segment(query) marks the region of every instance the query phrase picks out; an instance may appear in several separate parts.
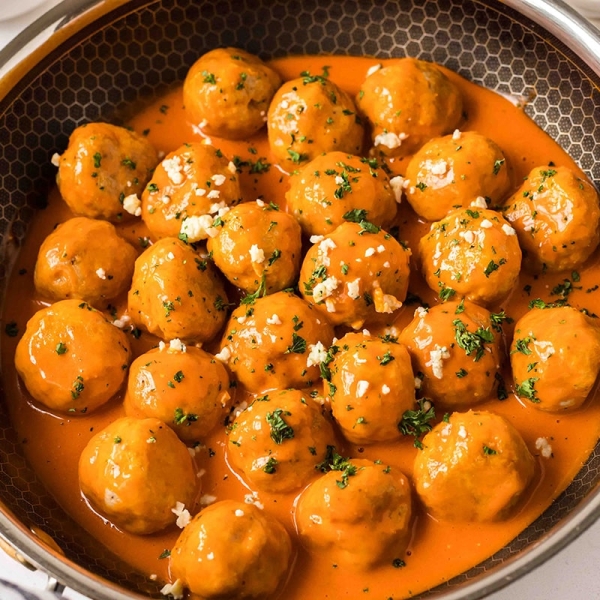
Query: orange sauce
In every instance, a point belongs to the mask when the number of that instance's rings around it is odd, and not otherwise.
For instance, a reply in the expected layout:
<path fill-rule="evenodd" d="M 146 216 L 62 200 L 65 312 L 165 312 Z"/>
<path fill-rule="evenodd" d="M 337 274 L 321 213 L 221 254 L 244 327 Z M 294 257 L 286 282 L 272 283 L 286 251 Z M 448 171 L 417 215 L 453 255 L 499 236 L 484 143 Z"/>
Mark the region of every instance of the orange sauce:
<path fill-rule="evenodd" d="M 592 397 L 581 410 L 568 414 L 547 414 L 523 405 L 511 393 L 506 401 L 491 399 L 478 407 L 506 416 L 520 431 L 533 454 L 537 437 L 548 437 L 554 451 L 551 459 L 538 458 L 537 476 L 531 491 L 515 516 L 504 522 L 488 524 L 438 523 L 417 506 L 412 538 L 403 569 L 385 565 L 366 573 L 349 572 L 336 566 L 328 555 L 311 556 L 296 543 L 297 559 L 283 595 L 288 600 L 339 598 L 403 599 L 440 584 L 492 555 L 532 522 L 572 480 L 594 448 L 600 433 L 600 401 Z M 77 475 L 78 456 L 90 437 L 124 412 L 120 396 L 95 413 L 73 417 L 52 415 L 34 403 L 16 375 L 12 359 L 18 338 L 2 337 L 2 366 L 7 401 L 14 426 L 23 442 L 24 451 L 45 485 L 65 510 L 86 530 L 139 571 L 168 581 L 168 561 L 159 559 L 163 550 L 172 547 L 180 531 L 175 528 L 150 536 L 137 536 L 122 532 L 94 512 L 80 494 Z M 500 96 L 448 73 L 464 94 L 466 121 L 460 129 L 479 131 L 499 143 L 514 171 L 515 184 L 534 167 L 552 162 L 578 169 L 574 162 L 519 109 Z M 32 278 L 38 247 L 55 225 L 71 216 L 56 190 L 51 195 L 48 208 L 36 215 L 11 277 L 3 321 L 16 321 L 22 334 L 29 317 L 44 304 L 35 294 Z M 169 152 L 186 142 L 198 139 L 184 117 L 181 89 L 177 89 L 147 107 L 129 123 L 138 133 L 148 129 L 148 137 L 160 151 Z M 225 430 L 219 430 L 203 442 L 204 448 L 196 457 L 198 469 L 205 469 L 201 493 L 242 500 L 249 490 L 229 467 L 225 455 Z M 332 57 L 295 57 L 271 62 L 285 80 L 295 77 L 304 69 L 319 74 L 324 65 L 330 65 L 330 79 L 355 96 L 373 59 Z M 529 299 L 557 300 L 551 289 L 572 273 L 535 278 L 523 273 L 518 286 L 503 307 L 515 321 L 525 313 Z M 284 206 L 288 175 L 274 164 L 268 173 L 249 176 L 247 168 L 241 176 L 242 192 L 246 202 L 260 197 Z M 339 450 L 346 456 L 377 459 L 397 466 L 410 477 L 416 449 L 408 438 L 397 443 L 359 448 L 343 443 Z M 597 252 L 579 272 L 580 280 L 568 301 L 573 305 L 600 314 L 600 292 L 593 289 L 600 276 Z M 271 163 L 265 132 L 243 143 L 212 139 L 229 159 L 236 155 L 245 160 L 266 157 Z M 276 495 L 258 494 L 266 512 L 278 518 L 294 536 L 293 506 L 296 494 Z M 414 248 L 427 227 L 404 202 L 398 221 L 402 237 Z M 149 235 L 142 222 L 122 224 L 119 231 L 139 248 L 138 238 Z M 431 305 L 437 301 L 413 267 L 411 290 Z M 158 342 L 144 332 L 139 340 L 131 339 L 136 356 Z M 411 320 L 415 305 L 402 308 L 395 324 L 399 329 Z M 403 174 L 406 162 L 396 161 L 389 165 L 395 174 Z M 117 303 L 118 315 L 124 314 L 126 298 Z M 510 372 L 505 370 L 506 383 L 511 384 Z M 506 327 L 507 344 L 513 331 Z"/>

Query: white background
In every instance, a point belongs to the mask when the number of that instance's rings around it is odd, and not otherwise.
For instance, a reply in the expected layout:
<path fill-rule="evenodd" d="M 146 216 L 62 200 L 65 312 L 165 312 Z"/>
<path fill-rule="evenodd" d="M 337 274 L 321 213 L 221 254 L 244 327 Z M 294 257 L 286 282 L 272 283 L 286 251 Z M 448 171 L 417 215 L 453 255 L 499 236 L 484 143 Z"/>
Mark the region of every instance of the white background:
<path fill-rule="evenodd" d="M 489 596 L 489 600 L 600 600 L 600 521 L 566 549 L 533 572 L 499 592 Z M 32 573 L 8 557 L 0 549 L 0 577 L 10 581 L 43 589 L 47 577 L 42 573 Z M 37 0 L 39 7 L 25 14 L 9 20 L 0 21 L 0 49 L 25 27 L 46 10 L 59 3 L 59 0 Z M 573 4 L 581 3 L 594 7 L 600 14 L 600 0 L 573 0 Z M 73 600 L 86 600 L 79 594 L 68 589 L 63 596 Z M 1 20 L 3 7 L 17 4 L 20 0 L 0 0 L 0 18 Z M 592 21 L 600 28 L 600 18 Z M 35 0 L 26 0 L 31 5 Z"/>

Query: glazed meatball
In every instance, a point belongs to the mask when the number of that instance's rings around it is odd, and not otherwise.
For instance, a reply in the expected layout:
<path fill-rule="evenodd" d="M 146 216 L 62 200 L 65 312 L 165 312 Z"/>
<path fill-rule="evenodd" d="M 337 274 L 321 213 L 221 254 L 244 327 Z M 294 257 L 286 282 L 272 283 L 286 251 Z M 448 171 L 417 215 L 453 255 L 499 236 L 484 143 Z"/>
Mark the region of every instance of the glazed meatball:
<path fill-rule="evenodd" d="M 315 473 L 315 466 L 326 458 L 328 444 L 333 443 L 333 429 L 323 415 L 321 405 L 308 394 L 298 390 L 288 389 L 270 392 L 258 398 L 235 419 L 229 432 L 228 447 L 228 457 L 233 467 L 240 470 L 253 488 L 268 492 L 288 492 L 306 485 Z"/>
<path fill-rule="evenodd" d="M 383 563 L 391 564 L 404 555 L 411 534 L 411 493 L 408 480 L 397 468 L 364 460 L 342 460 L 340 456 L 331 466 L 335 468 L 311 484 L 300 496 L 296 512 L 296 525 L 302 544 L 314 552 L 329 551 L 335 564 L 362 570 Z"/>
<path fill-rule="evenodd" d="M 239 306 L 232 314 L 225 330 L 218 357 L 225 362 L 236 379 L 250 392 L 259 393 L 265 390 L 290 387 L 303 388 L 319 381 L 320 371 L 315 356 L 321 347 L 329 347 L 333 338 L 333 330 L 327 319 L 310 305 L 290 292 L 279 292 Z"/>
<path fill-rule="evenodd" d="M 588 181 L 579 177 L 567 167 L 540 167 L 532 170 L 520 188 L 504 204 L 504 215 L 516 230 L 519 241 L 524 253 L 524 264 L 532 270 L 553 272 L 580 267 L 595 250 L 600 240 L 600 211 L 598 193 Z"/>
<path fill-rule="evenodd" d="M 232 284 L 250 293 L 256 292 L 261 285 L 269 294 L 293 285 L 297 278 L 300 265 L 302 243 L 300 226 L 292 216 L 259 200 L 255 203 L 245 203 L 235 207 L 223 217 L 216 236 L 208 239 L 207 247 L 216 265 Z"/>
<path fill-rule="evenodd" d="M 52 410 L 77 414 L 91 412 L 104 404 L 116 394 L 123 384 L 131 357 L 130 346 L 125 333 L 111 324 L 103 314 L 80 300 L 71 299 L 58 302 L 35 313 L 28 322 L 26 331 L 16 347 L 15 366 L 28 391 L 34 399 Z"/>
<path fill-rule="evenodd" d="M 367 444 L 377 442 L 387 442 L 400 439 L 401 435 L 398 425 L 405 411 L 413 409 L 415 405 L 414 375 L 412 370 L 410 355 L 404 346 L 377 338 L 356 333 L 348 333 L 329 350 L 334 360 L 326 365 L 330 372 L 330 377 L 325 382 L 325 394 L 329 395 L 334 418 L 340 427 L 345 438 L 354 444 Z"/>
<path fill-rule="evenodd" d="M 78 217 L 71 219 L 60 225 L 44 240 L 39 251 L 34 274 L 34 281 L 37 292 L 46 297 L 56 301 L 71 298 L 78 298 L 95 305 L 105 300 L 111 300 L 127 290 L 131 282 L 137 252 L 133 247 L 117 234 L 115 227 L 106 221 Z"/>
<path fill-rule="evenodd" d="M 189 246 L 176 238 L 164 238 L 148 248 L 136 261 L 132 285 L 128 295 L 128 311 L 135 324 L 164 339 L 180 338 L 184 340 L 204 342 L 213 338 L 222 327 L 226 319 L 227 295 L 216 271 L 210 261 L 203 259 Z"/>
<path fill-rule="evenodd" d="M 490 139 L 476 132 L 461 132 L 457 130 L 451 135 L 433 139 L 427 143 L 411 158 L 406 171 L 406 179 L 409 183 L 406 188 L 406 196 L 408 201 L 419 216 L 431 221 L 443 219 L 446 215 L 460 207 L 466 208 L 478 198 L 485 198 L 493 205 L 497 205 L 507 197 L 511 187 L 511 179 L 505 157 L 500 148 Z"/>
<path fill-rule="evenodd" d="M 142 193 L 158 160 L 156 151 L 144 137 L 124 128 L 104 123 L 89 123 L 75 129 L 70 136 L 68 147 L 59 159 L 57 182 L 62 197 L 73 213 L 77 216 L 104 219 L 116 222 L 129 215 L 124 209 L 124 198 Z"/>
<path fill-rule="evenodd" d="M 461 121 L 463 104 L 461 95 L 457 87 L 451 82 L 437 65 L 412 58 L 404 58 L 391 62 L 385 67 L 369 73 L 359 92 L 357 102 L 361 114 L 365 116 L 370 126 L 373 147 L 376 152 L 389 156 L 400 157 L 412 154 L 430 139 L 453 131 Z"/>
<path fill-rule="evenodd" d="M 359 330 L 365 325 L 381 323 L 393 319 L 393 313 L 397 311 L 406 297 L 410 272 L 409 265 L 410 253 L 389 234 L 364 221 L 359 224 L 351 222 L 344 223 L 328 236 L 311 240 L 316 242 L 306 253 L 301 269 L 299 288 L 304 298 L 335 325 L 346 325 Z"/>
<path fill-rule="evenodd" d="M 521 251 L 515 231 L 499 213 L 490 210 L 472 208 L 455 211 L 446 218 L 431 225 L 430 232 L 421 238 L 419 245 L 419 257 L 423 274 L 430 288 L 436 292 L 443 298 L 455 292 L 458 297 L 463 297 L 475 303 L 486 306 L 497 304 L 505 300 L 517 284 L 521 265 Z"/>
<path fill-rule="evenodd" d="M 149 183 L 145 188 L 141 197 L 141 216 L 151 233 L 157 238 L 181 236 L 185 241 L 194 242 L 207 238 L 213 231 L 214 222 L 231 205 L 239 203 L 241 196 L 235 165 L 227 159 L 220 150 L 203 143 L 192 143 L 184 145 L 167 155 L 156 168 Z"/>
<path fill-rule="evenodd" d="M 170 573 L 193 593 L 208 600 L 263 598 L 271 595 L 285 578 L 291 563 L 292 551 L 291 541 L 286 530 L 276 519 L 269 517 L 255 506 L 229 500 L 225 500 L 214 504 L 201 511 L 181 533 L 171 553 L 170 562 Z"/>
<path fill-rule="evenodd" d="M 338 152 L 329 152 L 313 159 L 292 176 L 289 190 L 286 195 L 287 205 L 300 224 L 305 235 L 325 235 L 331 233 L 335 228 L 344 223 L 344 215 L 358 211 L 364 211 L 364 219 L 381 227 L 387 227 L 391 225 L 396 215 L 397 209 L 396 201 L 400 202 L 401 190 L 398 186 L 400 179 L 394 177 L 391 182 L 388 176 L 376 159 L 369 159 Z"/>
<path fill-rule="evenodd" d="M 266 121 L 266 115 L 271 99 L 281 84 L 279 75 L 255 56 L 237 48 L 219 48 L 205 54 L 195 62 L 187 74 L 183 87 L 183 98 L 187 120 L 207 134 L 235 140 L 251 136 L 262 128 Z"/>
<path fill-rule="evenodd" d="M 528 401 L 537 409 L 555 412 L 578 408 L 584 403 L 596 380 L 600 369 L 600 329 L 595 320 L 572 307 L 558 307 L 534 308 L 527 313 L 516 323 L 514 337 L 511 347 L 511 363 L 516 392 L 520 398 Z"/>
<path fill-rule="evenodd" d="M 159 531 L 176 522 L 179 503 L 190 508 L 194 503 L 199 484 L 188 449 L 166 425 L 156 418 L 140 419 L 124 417 L 114 421 L 91 439 L 83 451 L 79 463 L 79 479 L 81 491 L 98 511 L 121 529 L 136 534 L 149 534 Z"/>
<path fill-rule="evenodd" d="M 336 85 L 323 76 L 313 76 L 305 72 L 302 77 L 284 83 L 275 94 L 268 111 L 268 137 L 271 151 L 278 161 L 287 166 L 311 160 L 325 152 L 337 151 L 359 155 L 363 144 L 363 127 L 356 113 L 356 108 L 350 96 Z"/>
<path fill-rule="evenodd" d="M 423 450 L 417 453 L 414 468 L 414 480 L 417 493 L 433 517 L 440 520 L 452 522 L 468 521 L 477 522 L 490 522 L 506 519 L 529 486 L 534 475 L 534 460 L 519 432 L 504 418 L 493 413 L 470 411 L 466 413 L 453 413 L 448 421 L 439 423 L 423 438 Z"/>
<path fill-rule="evenodd" d="M 448 407 L 467 407 L 489 398 L 497 382 L 496 375 L 500 367 L 500 333 L 494 329 L 491 312 L 468 301 L 451 301 L 428 309 L 418 308 L 412 321 L 401 333 L 399 341 L 407 347 L 411 356 L 413 368 L 421 380 L 420 388 L 423 394 Z"/>
<path fill-rule="evenodd" d="M 227 416 L 230 397 L 229 390 L 229 378 L 225 367 L 210 354 L 193 346 L 187 346 L 178 340 L 172 340 L 169 345 L 163 343 L 159 347 L 139 356 L 131 365 L 124 405 L 127 415 L 138 418 L 155 417 L 169 425 L 182 440 L 188 442 L 203 440 L 219 423 L 223 423 Z"/>

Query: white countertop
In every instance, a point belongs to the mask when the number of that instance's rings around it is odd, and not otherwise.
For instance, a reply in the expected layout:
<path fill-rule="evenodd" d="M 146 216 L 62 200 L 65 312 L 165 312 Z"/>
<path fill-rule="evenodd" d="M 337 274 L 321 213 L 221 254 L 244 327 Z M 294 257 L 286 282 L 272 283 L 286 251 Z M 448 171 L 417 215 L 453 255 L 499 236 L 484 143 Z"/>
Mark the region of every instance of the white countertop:
<path fill-rule="evenodd" d="M 600 520 L 562 552 L 531 573 L 498 592 L 489 596 L 487 600 L 600 600 Z M 42 572 L 32 573 L 0 551 L 0 578 L 26 586 L 43 589 L 47 578 Z M 26 26 L 54 5 L 58 4 L 60 0 L 45 0 L 37 9 L 7 21 L 0 21 L 0 49 Z M 86 600 L 83 596 L 71 590 L 67 590 L 62 597 L 71 600 Z M 600 18 L 591 20 L 600 28 Z M 0 0 L 0 2 L 18 2 L 18 0 Z"/>

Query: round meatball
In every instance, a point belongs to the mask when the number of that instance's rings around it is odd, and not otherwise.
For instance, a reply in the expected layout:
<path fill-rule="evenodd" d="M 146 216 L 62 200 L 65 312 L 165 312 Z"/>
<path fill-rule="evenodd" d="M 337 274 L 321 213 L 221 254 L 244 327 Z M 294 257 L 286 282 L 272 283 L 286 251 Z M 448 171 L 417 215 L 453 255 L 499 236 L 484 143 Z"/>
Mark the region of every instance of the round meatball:
<path fill-rule="evenodd" d="M 578 408 L 584 403 L 596 380 L 600 369 L 600 328 L 594 320 L 571 306 L 535 308 L 527 313 L 516 323 L 510 358 L 516 393 L 537 409 L 555 412 Z"/>
<path fill-rule="evenodd" d="M 157 238 L 181 236 L 185 241 L 194 242 L 207 238 L 216 226 L 215 221 L 229 206 L 240 202 L 241 194 L 235 165 L 226 158 L 221 151 L 208 144 L 200 143 L 189 143 L 184 145 L 167 155 L 155 169 L 150 183 L 145 187 L 141 199 L 141 216 L 151 233 Z"/>
<path fill-rule="evenodd" d="M 110 323 L 103 314 L 80 300 L 71 299 L 58 302 L 35 313 L 28 322 L 26 330 L 17 346 L 15 354 L 15 366 L 28 391 L 34 399 L 52 410 L 77 414 L 91 412 L 104 404 L 116 394 L 123 384 L 131 357 L 130 345 L 125 333 Z"/>
<path fill-rule="evenodd" d="M 463 104 L 461 95 L 455 84 L 451 82 L 437 65 L 412 58 L 403 58 L 388 62 L 384 68 L 378 69 L 367 76 L 358 95 L 357 102 L 361 114 L 365 116 L 370 126 L 373 146 L 375 151 L 388 156 L 400 157 L 412 154 L 430 139 L 453 131 L 461 121 Z"/>
<path fill-rule="evenodd" d="M 274 294 L 242 304 L 233 312 L 227 325 L 221 343 L 221 351 L 218 357 L 225 362 L 237 380 L 250 392 L 257 393 L 272 389 L 293 387 L 302 388 L 310 386 L 321 378 L 318 363 L 314 356 L 323 346 L 329 347 L 333 338 L 333 330 L 327 319 L 310 305 L 290 292 L 279 292 Z"/>
<path fill-rule="evenodd" d="M 539 167 L 532 170 L 519 189 L 504 204 L 504 215 L 516 230 L 519 241 L 524 253 L 524 264 L 533 271 L 553 272 L 578 268 L 590 257 L 597 247 L 600 240 L 600 210 L 598 193 L 588 181 L 579 177 L 567 167 Z"/>
<path fill-rule="evenodd" d="M 315 76 L 305 73 L 302 77 L 284 83 L 275 94 L 268 111 L 268 135 L 271 152 L 279 162 L 286 164 L 296 164 L 313 159 L 324 152 L 338 151 L 359 155 L 363 144 L 363 127 L 356 113 L 356 108 L 350 96 L 336 85 L 323 76 Z"/>
<path fill-rule="evenodd" d="M 69 139 L 69 145 L 59 159 L 57 181 L 61 196 L 75 215 L 117 222 L 129 215 L 123 205 L 126 197 L 140 194 L 146 185 L 158 160 L 156 151 L 146 138 L 124 128 L 104 123 L 91 123 L 75 128 Z"/>
<path fill-rule="evenodd" d="M 503 302 L 517 285 L 521 266 L 521 250 L 514 230 L 500 214 L 490 210 L 473 208 L 455 211 L 446 218 L 431 225 L 430 232 L 421 238 L 419 245 L 419 256 L 422 272 L 430 288 L 435 291 L 443 298 L 454 292 L 459 297 L 463 297 L 475 303 L 487 306 Z"/>
<path fill-rule="evenodd" d="M 128 295 L 128 311 L 135 324 L 164 339 L 180 338 L 187 341 L 206 342 L 213 338 L 225 323 L 228 300 L 223 284 L 210 261 L 201 258 L 190 246 L 175 238 L 164 238 L 148 248 L 136 261 L 132 285 Z"/>
<path fill-rule="evenodd" d="M 344 460 L 338 456 L 334 456 L 334 462 L 329 465 L 334 469 L 311 484 L 300 496 L 296 510 L 296 523 L 301 542 L 312 551 L 329 551 L 337 565 L 363 570 L 384 563 L 393 564 L 404 555 L 411 533 L 411 492 L 408 480 L 397 468 L 359 459 Z"/>
<path fill-rule="evenodd" d="M 169 346 L 163 344 L 159 347 L 139 356 L 131 365 L 124 405 L 127 416 L 140 418 L 156 417 L 171 427 L 181 440 L 188 442 L 202 440 L 220 423 L 227 417 L 230 397 L 229 390 L 229 378 L 225 367 L 210 354 L 193 346 L 187 346 L 178 340 L 173 340 Z"/>
<path fill-rule="evenodd" d="M 402 305 L 408 291 L 410 253 L 389 234 L 368 222 L 363 221 L 359 224 L 351 222 L 343 223 L 332 233 L 314 244 L 306 253 L 301 269 L 299 286 L 302 296 L 335 325 L 347 325 L 355 329 L 361 329 L 363 325 L 380 323 L 393 320 L 393 315 Z"/>
<path fill-rule="evenodd" d="M 285 578 L 291 565 L 292 547 L 288 533 L 280 523 L 254 506 L 226 499 L 202 510 L 181 533 L 171 553 L 170 568 L 172 577 L 177 579 L 194 594 L 208 600 L 262 598 L 272 595 Z"/>
<path fill-rule="evenodd" d="M 414 480 L 417 493 L 434 519 L 452 522 L 489 522 L 502 520 L 507 518 L 532 481 L 535 469 L 534 459 L 518 431 L 502 417 L 488 412 L 470 411 L 466 413 L 453 413 L 447 422 L 438 423 L 423 439 L 423 450 L 417 453 L 414 465 Z"/>
<path fill-rule="evenodd" d="M 273 96 L 281 84 L 280 76 L 256 56 L 236 48 L 219 48 L 206 53 L 195 62 L 189 70 L 183 85 L 183 98 L 187 120 L 207 134 L 235 140 L 251 136 L 262 128 L 266 121 L 266 113 Z"/>
<path fill-rule="evenodd" d="M 500 367 L 501 354 L 500 347 L 500 334 L 495 328 L 501 329 L 489 311 L 468 301 L 451 301 L 428 309 L 418 308 L 412 321 L 401 333 L 399 341 L 407 347 L 411 356 L 414 371 L 421 380 L 420 388 L 424 396 L 430 397 L 448 407 L 467 407 L 489 398 L 498 381 L 496 376 Z"/>
<path fill-rule="evenodd" d="M 505 199 L 511 189 L 511 179 L 505 156 L 499 147 L 490 139 L 476 132 L 461 132 L 457 130 L 451 135 L 433 139 L 424 145 L 411 159 L 406 170 L 406 178 L 409 183 L 406 189 L 406 198 L 418 215 L 430 221 L 443 219 L 449 213 L 460 207 L 466 208 L 478 198 L 486 198 L 492 205 L 496 205 Z"/>
<path fill-rule="evenodd" d="M 335 228 L 344 223 L 344 215 L 358 213 L 362 215 L 363 219 L 381 227 L 388 227 L 393 223 L 401 196 L 401 188 L 397 185 L 400 179 L 395 178 L 391 181 L 376 159 L 369 159 L 338 152 L 330 152 L 317 157 L 303 167 L 291 177 L 290 188 L 286 195 L 287 205 L 300 224 L 304 233 L 308 235 L 325 235 L 331 233 Z"/>
<path fill-rule="evenodd" d="M 235 207 L 223 217 L 217 235 L 208 240 L 207 247 L 216 265 L 231 283 L 247 292 L 254 293 L 261 287 L 270 293 L 292 286 L 297 278 L 300 265 L 302 243 L 300 226 L 292 216 L 259 200 L 255 203 L 245 203 Z"/>
<path fill-rule="evenodd" d="M 159 531 L 176 522 L 176 513 L 192 506 L 199 491 L 199 483 L 188 449 L 164 423 L 155 418 L 141 419 L 125 417 L 116 420 L 91 438 L 82 453 L 79 463 L 79 481 L 81 490 L 93 507 L 121 529 L 136 534 L 149 534 Z"/>
<path fill-rule="evenodd" d="M 333 442 L 333 429 L 323 414 L 321 405 L 308 394 L 298 390 L 289 389 L 270 392 L 258 398 L 235 419 L 229 432 L 228 447 L 228 457 L 233 467 L 241 471 L 252 487 L 267 492 L 288 492 L 306 485 L 315 473 L 315 466 L 326 458 L 328 444 Z"/>
<path fill-rule="evenodd" d="M 69 220 L 58 226 L 42 243 L 35 266 L 34 281 L 37 292 L 46 297 L 56 301 L 71 298 L 79 298 L 92 304 L 98 304 L 105 300 L 111 300 L 127 290 L 131 282 L 137 252 L 133 247 L 117 234 L 115 227 L 106 221 L 78 217 Z"/>
<path fill-rule="evenodd" d="M 402 438 L 398 426 L 405 411 L 415 408 L 414 375 L 412 369 L 410 355 L 404 346 L 360 333 L 348 333 L 328 351 L 333 360 L 324 365 L 329 371 L 324 393 L 329 395 L 333 414 L 345 438 L 354 444 L 364 444 L 393 441 Z"/>

